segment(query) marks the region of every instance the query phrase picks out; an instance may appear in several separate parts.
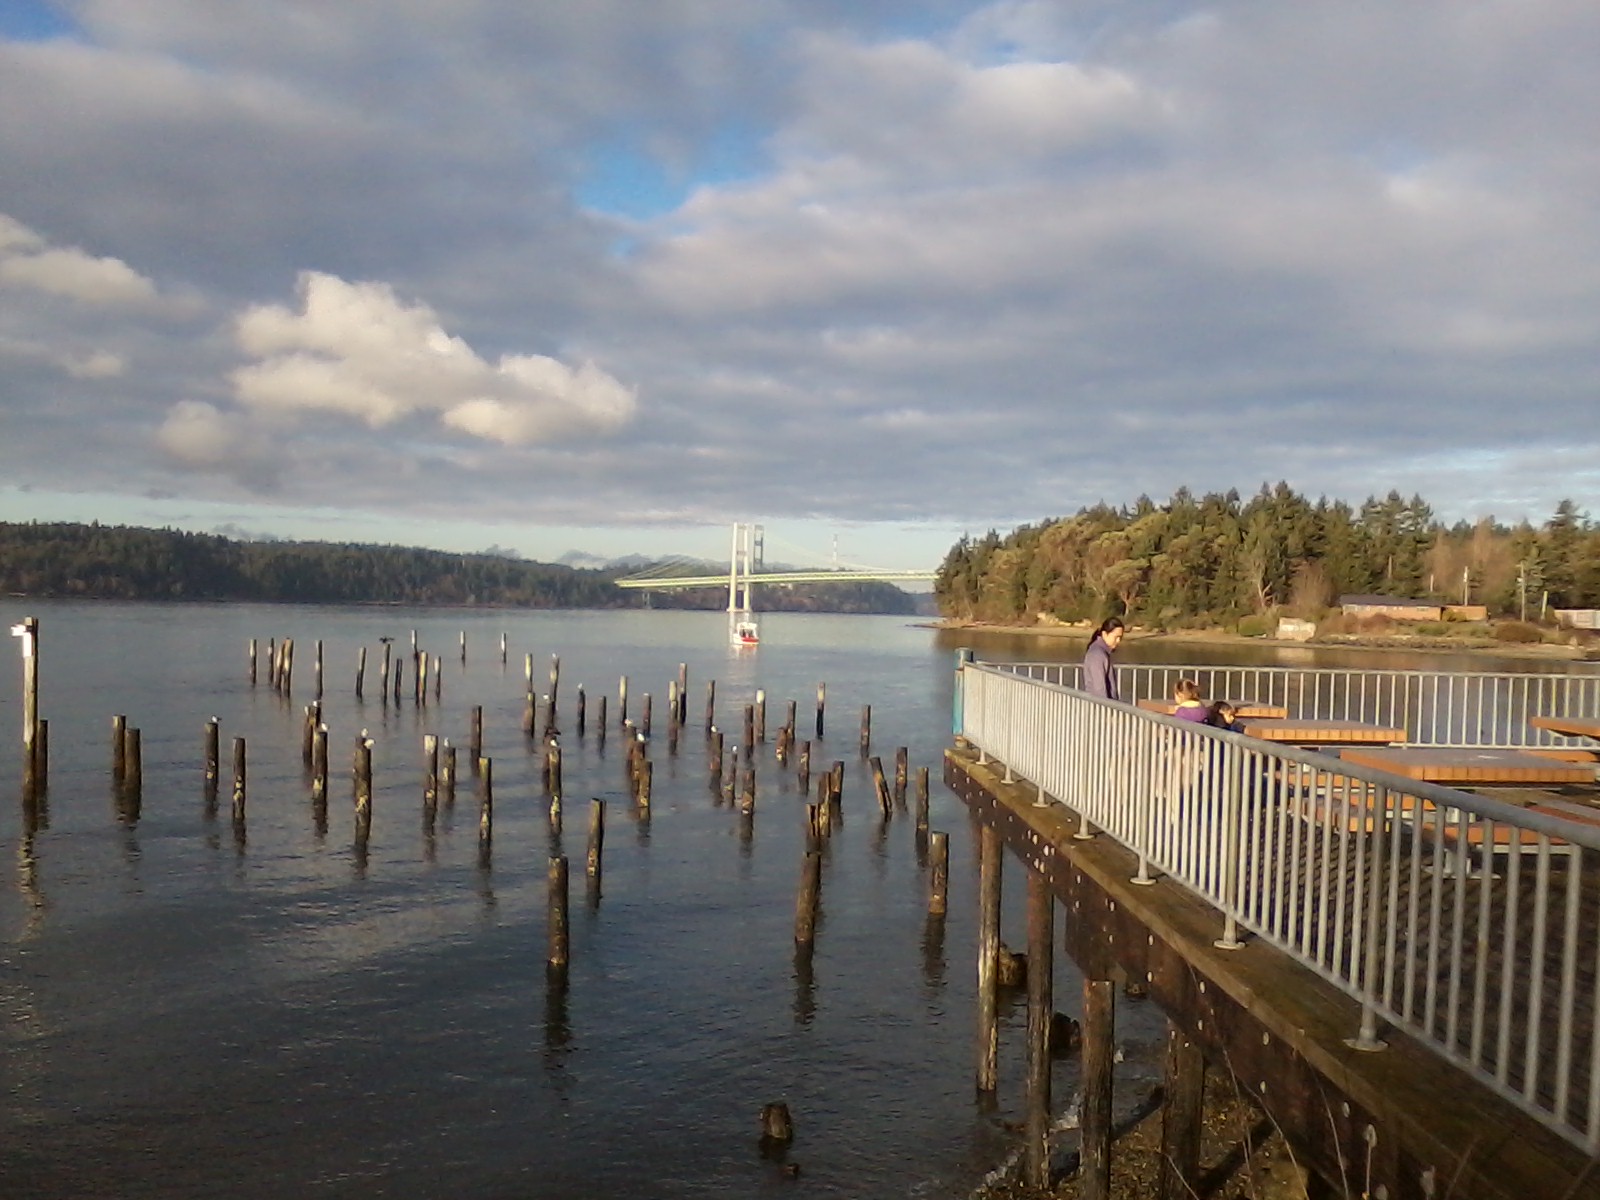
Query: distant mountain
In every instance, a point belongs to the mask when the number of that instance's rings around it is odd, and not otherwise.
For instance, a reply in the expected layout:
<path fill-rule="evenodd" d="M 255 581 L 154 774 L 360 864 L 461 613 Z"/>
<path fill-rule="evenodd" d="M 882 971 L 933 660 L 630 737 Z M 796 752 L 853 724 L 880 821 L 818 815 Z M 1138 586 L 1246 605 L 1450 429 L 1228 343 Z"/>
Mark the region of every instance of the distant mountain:
<path fill-rule="evenodd" d="M 661 561 L 660 557 L 637 554 L 632 554 L 611 558 L 606 558 L 578 550 L 570 550 L 555 560 L 557 564 L 585 570 L 600 570 L 624 573 L 653 565 Z M 725 570 L 726 566 L 719 566 L 716 570 Z"/>

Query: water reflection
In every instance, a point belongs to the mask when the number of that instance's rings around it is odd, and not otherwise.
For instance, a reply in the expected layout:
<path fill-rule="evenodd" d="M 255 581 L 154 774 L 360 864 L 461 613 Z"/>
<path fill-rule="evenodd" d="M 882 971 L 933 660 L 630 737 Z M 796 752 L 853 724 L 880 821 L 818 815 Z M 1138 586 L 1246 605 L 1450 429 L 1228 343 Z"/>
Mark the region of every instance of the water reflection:
<path fill-rule="evenodd" d="M 816 987 L 814 971 L 814 943 L 797 943 L 794 950 L 792 972 L 794 987 L 793 1014 L 795 1023 L 802 1026 L 811 1024 L 816 1015 Z M 819 910 L 817 923 L 820 928 L 821 915 Z"/>

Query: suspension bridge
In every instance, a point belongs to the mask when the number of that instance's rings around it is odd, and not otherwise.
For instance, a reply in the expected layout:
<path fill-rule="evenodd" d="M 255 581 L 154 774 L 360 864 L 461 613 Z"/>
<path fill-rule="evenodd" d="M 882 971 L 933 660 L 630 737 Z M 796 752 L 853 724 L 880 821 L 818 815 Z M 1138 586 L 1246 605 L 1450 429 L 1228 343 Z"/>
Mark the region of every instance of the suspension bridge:
<path fill-rule="evenodd" d="M 715 587 L 729 587 L 731 597 L 755 584 L 770 585 L 806 583 L 931 582 L 937 574 L 934 570 L 891 570 L 859 565 L 838 563 L 836 552 L 831 566 L 768 571 L 764 569 L 765 534 L 762 525 L 736 523 L 733 527 L 733 542 L 728 571 L 708 575 L 703 561 L 674 558 L 654 565 L 649 569 L 615 580 L 616 585 L 625 589 L 655 591 Z M 730 601 L 730 612 L 736 607 L 749 612 L 748 601 Z M 798 550 L 800 557 L 810 556 L 810 551 Z"/>

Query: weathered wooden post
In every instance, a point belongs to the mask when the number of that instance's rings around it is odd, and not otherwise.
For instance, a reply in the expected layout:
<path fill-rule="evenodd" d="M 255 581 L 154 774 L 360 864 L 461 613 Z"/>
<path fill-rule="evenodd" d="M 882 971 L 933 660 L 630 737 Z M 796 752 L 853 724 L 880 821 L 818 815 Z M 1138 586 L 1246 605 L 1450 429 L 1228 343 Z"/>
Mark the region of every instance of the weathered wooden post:
<path fill-rule="evenodd" d="M 676 680 L 670 680 L 668 687 L 668 719 L 669 729 L 677 725 L 679 708 L 677 684 Z"/>
<path fill-rule="evenodd" d="M 319 701 L 313 701 L 303 709 L 302 744 L 302 762 L 309 767 L 312 761 L 315 729 L 321 722 L 321 706 Z"/>
<path fill-rule="evenodd" d="M 929 805 L 930 799 L 929 780 L 930 774 L 928 766 L 918 768 L 915 814 L 915 829 L 920 834 L 925 834 L 929 825 Z"/>
<path fill-rule="evenodd" d="M 709 769 L 708 773 L 713 784 L 719 783 L 723 772 L 724 748 L 724 735 L 720 730 L 713 727 L 710 734 L 711 738 L 711 746 L 709 758 Z"/>
<path fill-rule="evenodd" d="M 459 656 L 461 664 L 465 664 L 467 660 L 467 637 L 464 629 L 459 631 Z"/>
<path fill-rule="evenodd" d="M 479 779 L 480 818 L 479 824 L 480 861 L 486 861 L 492 844 L 493 805 L 493 792 L 492 759 L 480 757 L 476 760 Z"/>
<path fill-rule="evenodd" d="M 675 710 L 675 719 L 678 724 L 686 724 L 687 714 L 687 694 L 688 670 L 686 662 L 678 664 L 677 689 L 677 706 Z"/>
<path fill-rule="evenodd" d="M 438 789 L 439 737 L 434 734 L 426 734 L 423 741 L 425 768 L 424 791 L 424 803 L 429 807 L 437 802 Z"/>
<path fill-rule="evenodd" d="M 394 660 L 392 678 L 393 685 L 392 690 L 394 703 L 397 707 L 401 704 L 403 689 L 403 670 L 404 660 L 397 655 Z"/>
<path fill-rule="evenodd" d="M 550 858 L 548 872 L 548 944 L 547 969 L 550 979 L 565 981 L 569 960 L 568 887 L 568 862 L 564 855 Z"/>
<path fill-rule="evenodd" d="M 825 682 L 819 682 L 816 695 L 815 720 L 815 738 L 820 741 L 824 739 L 824 721 L 826 686 Z"/>
<path fill-rule="evenodd" d="M 112 755 L 112 782 L 119 787 L 125 775 L 125 764 L 127 717 L 121 713 L 112 717 L 111 751 Z"/>
<path fill-rule="evenodd" d="M 556 722 L 556 714 L 558 707 L 559 684 L 560 678 L 560 657 L 552 654 L 549 675 L 549 720 L 553 726 Z"/>
<path fill-rule="evenodd" d="M 1053 1015 L 1053 964 L 1054 896 L 1047 879 L 1037 871 L 1029 870 L 1027 880 L 1028 964 L 1027 977 L 1027 1081 L 1024 1156 L 1024 1182 L 1044 1190 L 1049 1184 L 1049 1135 L 1051 1096 L 1050 1028 Z"/>
<path fill-rule="evenodd" d="M 483 710 L 481 705 L 472 706 L 470 717 L 469 736 L 469 756 L 474 763 L 478 763 L 482 759 L 483 739 Z"/>
<path fill-rule="evenodd" d="M 248 681 L 252 687 L 257 685 L 257 678 L 258 642 L 256 638 L 250 638 L 248 645 Z"/>
<path fill-rule="evenodd" d="M 508 648 L 507 633 L 502 631 L 499 638 L 500 660 L 503 666 L 508 662 Z"/>
<path fill-rule="evenodd" d="M 908 760 L 908 748 L 903 746 L 898 748 L 896 752 L 893 794 L 895 805 L 901 809 L 905 807 L 909 773 Z"/>
<path fill-rule="evenodd" d="M 930 836 L 930 882 L 928 908 L 929 913 L 943 916 L 947 911 L 948 875 L 948 834 L 936 830 Z"/>
<path fill-rule="evenodd" d="M 997 1089 L 999 1036 L 998 975 L 1003 858 L 1003 848 L 1000 833 L 995 827 L 985 824 L 981 826 L 980 839 L 977 988 L 977 1062 L 976 1085 L 981 1092 L 991 1093 Z"/>
<path fill-rule="evenodd" d="M 434 662 L 433 685 L 434 698 L 436 702 L 441 698 L 443 673 L 442 668 L 442 664 L 440 656 L 434 655 Z"/>
<path fill-rule="evenodd" d="M 1109 980 L 1086 978 L 1083 985 L 1081 1157 L 1081 1195 L 1087 1200 L 1110 1200 L 1114 1045 L 1114 983 Z"/>
<path fill-rule="evenodd" d="M 21 623 L 12 626 L 11 633 L 20 639 L 23 660 L 23 793 L 25 798 L 34 798 L 44 782 L 40 768 L 38 749 L 39 721 L 39 619 L 27 616 Z"/>
<path fill-rule="evenodd" d="M 364 697 L 364 684 L 367 661 L 367 648 L 364 644 L 358 651 L 358 660 L 355 683 L 355 698 L 361 701 Z"/>
<path fill-rule="evenodd" d="M 650 807 L 652 799 L 653 775 L 653 764 L 650 760 L 646 759 L 641 762 L 640 767 L 637 797 L 639 806 L 645 809 Z"/>
<path fill-rule="evenodd" d="M 206 722 L 204 737 L 204 779 L 209 788 L 214 789 L 219 779 L 220 765 L 220 730 L 218 717 L 213 716 Z"/>
<path fill-rule="evenodd" d="M 580 683 L 576 689 L 575 708 L 575 722 L 577 735 L 581 738 L 586 734 L 586 696 L 584 686 Z"/>
<path fill-rule="evenodd" d="M 552 798 L 552 807 L 555 812 L 559 812 L 563 791 L 562 760 L 562 750 L 558 741 L 553 738 L 547 743 L 546 760 L 547 785 Z"/>
<path fill-rule="evenodd" d="M 282 669 L 280 690 L 286 697 L 292 693 L 292 686 L 294 655 L 294 639 L 285 639 L 282 648 Z"/>
<path fill-rule="evenodd" d="M 314 699 L 320 700 L 323 694 L 324 668 L 324 651 L 322 639 L 318 639 L 315 644 L 314 675 Z"/>
<path fill-rule="evenodd" d="M 804 855 L 799 890 L 797 895 L 794 939 L 800 946 L 810 948 L 814 943 L 821 879 L 821 853 L 815 849 L 808 849 Z"/>
<path fill-rule="evenodd" d="M 232 809 L 235 822 L 242 821 L 245 812 L 247 785 L 246 758 L 246 738 L 236 736 L 233 741 L 232 768 L 233 772 L 232 795 Z"/>
<path fill-rule="evenodd" d="M 892 814 L 893 810 L 892 798 L 880 757 L 872 756 L 869 761 L 875 792 L 882 814 L 886 818 Z"/>
<path fill-rule="evenodd" d="M 861 717 L 859 739 L 859 746 L 860 754 L 864 757 L 868 755 L 870 749 L 871 733 L 871 704 L 863 705 Z"/>
<path fill-rule="evenodd" d="M 640 730 L 643 737 L 650 738 L 652 729 L 652 698 L 650 693 L 644 693 L 642 699 L 642 706 Z"/>
<path fill-rule="evenodd" d="M 747 765 L 744 771 L 740 800 L 740 811 L 747 815 L 754 813 L 756 796 L 756 771 L 754 765 Z"/>
<path fill-rule="evenodd" d="M 704 725 L 708 737 L 715 728 L 715 698 L 716 686 L 715 679 L 707 680 Z"/>
<path fill-rule="evenodd" d="M 743 752 L 746 759 L 753 757 L 755 744 L 755 704 L 748 704 L 744 706 L 744 721 Z"/>
<path fill-rule="evenodd" d="M 1178 1200 L 1198 1194 L 1200 1179 L 1200 1147 L 1202 1134 L 1205 1063 L 1200 1047 L 1175 1024 L 1169 1022 L 1168 1041 L 1163 1092 L 1160 1197 L 1164 1200 Z"/>
<path fill-rule="evenodd" d="M 137 727 L 128 727 L 125 732 L 125 772 L 122 783 L 123 796 L 136 807 L 142 795 L 142 765 L 141 732 Z"/>
<path fill-rule="evenodd" d="M 356 820 L 358 829 L 363 835 L 370 826 L 372 798 L 372 749 L 374 744 L 363 729 L 356 742 L 354 757 L 354 791 Z"/>
<path fill-rule="evenodd" d="M 440 783 L 446 807 L 453 807 L 455 799 L 456 771 L 456 749 L 446 738 L 442 743 L 443 759 L 440 774 Z"/>
<path fill-rule="evenodd" d="M 599 698 L 599 703 L 596 726 L 597 732 L 597 746 L 603 746 L 606 737 L 607 727 L 607 703 L 608 699 L 603 693 Z"/>
<path fill-rule="evenodd" d="M 312 774 L 312 798 L 314 803 L 324 815 L 328 786 L 329 757 L 328 752 L 328 727 L 324 724 L 320 724 L 315 735 Z"/>
<path fill-rule="evenodd" d="M 380 675 L 380 694 L 384 703 L 388 704 L 392 651 L 392 645 L 386 638 L 383 642 L 383 657 Z"/>
<path fill-rule="evenodd" d="M 627 720 L 628 698 L 628 679 L 626 675 L 622 675 L 619 680 L 618 694 L 619 698 L 619 724 L 625 724 Z"/>
<path fill-rule="evenodd" d="M 537 695 L 533 683 L 533 656 L 531 652 L 525 655 L 524 667 L 525 681 L 525 702 L 522 726 L 524 733 L 531 738 L 537 736 Z"/>
<path fill-rule="evenodd" d="M 766 740 L 766 694 L 764 689 L 757 689 L 755 696 L 755 741 L 759 744 L 764 744 Z"/>
<path fill-rule="evenodd" d="M 591 803 L 587 858 L 587 874 L 591 891 L 598 894 L 602 875 L 602 861 L 605 824 L 606 801 L 595 797 Z"/>
<path fill-rule="evenodd" d="M 811 741 L 807 740 L 801 743 L 798 759 L 797 778 L 797 784 L 802 795 L 808 795 L 810 787 L 811 760 Z"/>
<path fill-rule="evenodd" d="M 430 656 L 424 652 L 419 652 L 416 657 L 414 676 L 415 686 L 413 700 L 415 704 L 420 706 L 426 704 L 430 678 Z"/>

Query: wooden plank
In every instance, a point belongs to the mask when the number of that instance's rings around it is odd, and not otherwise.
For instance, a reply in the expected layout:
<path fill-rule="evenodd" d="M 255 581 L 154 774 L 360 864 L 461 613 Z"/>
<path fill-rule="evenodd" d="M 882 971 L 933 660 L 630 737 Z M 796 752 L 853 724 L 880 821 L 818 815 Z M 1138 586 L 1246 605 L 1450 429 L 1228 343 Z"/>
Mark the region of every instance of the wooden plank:
<path fill-rule="evenodd" d="M 1568 736 L 1583 737 L 1600 740 L 1600 719 L 1568 717 L 1540 716 L 1529 717 L 1529 723 L 1533 727 Z"/>
<path fill-rule="evenodd" d="M 1297 719 L 1260 719 L 1248 721 L 1243 731 L 1247 735 L 1275 742 L 1299 744 L 1386 744 L 1406 741 L 1407 731 L 1402 727 L 1347 720 Z"/>
<path fill-rule="evenodd" d="M 1595 769 L 1591 765 L 1567 763 L 1515 750 L 1472 748 L 1422 747 L 1359 747 L 1346 749 L 1340 757 L 1347 763 L 1379 769 L 1406 778 L 1445 784 L 1553 784 L 1595 782 Z"/>

